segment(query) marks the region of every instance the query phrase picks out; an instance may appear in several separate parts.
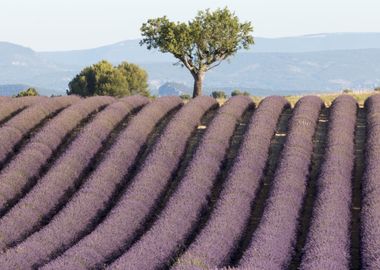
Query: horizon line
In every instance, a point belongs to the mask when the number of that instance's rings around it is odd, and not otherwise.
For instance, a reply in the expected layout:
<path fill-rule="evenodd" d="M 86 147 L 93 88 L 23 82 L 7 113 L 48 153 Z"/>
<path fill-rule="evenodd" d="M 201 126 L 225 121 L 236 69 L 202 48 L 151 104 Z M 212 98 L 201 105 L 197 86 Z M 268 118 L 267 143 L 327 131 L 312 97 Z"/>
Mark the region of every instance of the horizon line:
<path fill-rule="evenodd" d="M 0 43 L 7 43 L 12 45 L 16 45 L 33 51 L 39 53 L 45 53 L 66 52 L 70 52 L 86 50 L 90 50 L 102 48 L 118 44 L 129 41 L 140 40 L 141 38 L 142 37 L 138 38 L 130 38 L 114 42 L 96 46 L 92 47 L 75 49 L 51 50 L 36 50 L 31 47 L 21 44 L 15 43 L 11 41 L 6 41 L 0 40 Z M 380 34 L 380 30 L 379 32 L 328 32 L 312 33 L 308 33 L 296 35 L 282 36 L 254 36 L 254 38 L 263 39 L 273 39 L 271 40 L 279 39 L 294 38 L 311 37 L 315 36 L 316 37 L 324 35 L 345 34 Z"/>

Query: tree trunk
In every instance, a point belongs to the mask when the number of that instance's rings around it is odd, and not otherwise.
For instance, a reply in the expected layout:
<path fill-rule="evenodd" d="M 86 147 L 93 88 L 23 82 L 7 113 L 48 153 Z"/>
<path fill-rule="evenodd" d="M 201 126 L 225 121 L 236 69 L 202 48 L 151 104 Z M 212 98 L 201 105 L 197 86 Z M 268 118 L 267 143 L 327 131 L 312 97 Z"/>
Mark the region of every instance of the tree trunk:
<path fill-rule="evenodd" d="M 205 73 L 204 72 L 200 72 L 198 73 L 193 75 L 194 79 L 194 85 L 193 94 L 193 98 L 198 97 L 196 96 L 202 95 L 202 88 L 203 82 L 205 75 Z"/>

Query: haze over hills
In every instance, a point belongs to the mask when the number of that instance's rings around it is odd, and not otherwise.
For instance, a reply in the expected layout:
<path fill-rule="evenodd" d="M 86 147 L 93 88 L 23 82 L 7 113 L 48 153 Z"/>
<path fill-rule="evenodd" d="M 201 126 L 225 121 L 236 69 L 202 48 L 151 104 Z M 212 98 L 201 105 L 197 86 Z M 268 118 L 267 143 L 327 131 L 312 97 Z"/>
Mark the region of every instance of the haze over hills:
<path fill-rule="evenodd" d="M 319 92 L 337 91 L 343 88 L 352 88 L 357 89 L 372 88 L 380 84 L 380 33 L 333 33 L 280 38 L 256 38 L 254 46 L 248 51 L 241 51 L 228 63 L 224 63 L 219 67 L 207 73 L 205 83 L 206 92 L 216 88 L 230 90 L 237 88 L 249 91 L 253 94 L 260 95 L 280 94 L 285 95 L 312 92 Z M 157 51 L 149 51 L 144 47 L 139 46 L 139 40 L 128 40 L 114 44 L 93 49 L 72 51 L 54 52 L 37 52 L 25 47 L 5 42 L 0 42 L 0 84 L 26 84 L 45 89 L 42 94 L 59 93 L 64 93 L 67 88 L 67 83 L 84 67 L 105 58 L 115 64 L 124 60 L 139 64 L 148 71 L 153 93 L 157 94 L 158 87 L 168 81 L 181 83 L 192 86 L 192 78 L 186 69 L 172 65 L 177 61 L 168 54 L 163 54 Z"/>

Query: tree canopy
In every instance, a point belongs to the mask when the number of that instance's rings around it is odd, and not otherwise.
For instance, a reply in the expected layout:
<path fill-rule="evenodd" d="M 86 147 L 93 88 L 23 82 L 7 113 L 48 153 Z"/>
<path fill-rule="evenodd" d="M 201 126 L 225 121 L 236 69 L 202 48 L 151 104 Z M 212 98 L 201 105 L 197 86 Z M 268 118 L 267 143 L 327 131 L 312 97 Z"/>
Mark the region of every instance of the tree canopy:
<path fill-rule="evenodd" d="M 250 93 L 246 91 L 243 92 L 238 89 L 235 89 L 237 90 L 233 90 L 231 93 L 231 96 L 235 96 L 239 95 L 250 96 Z"/>
<path fill-rule="evenodd" d="M 239 18 L 233 13 L 226 8 L 223 9 L 218 9 L 212 12 L 208 9 L 204 11 L 199 11 L 197 15 L 193 20 L 186 23 L 182 22 L 172 22 L 166 16 L 154 19 L 150 19 L 142 25 L 141 30 L 143 38 L 140 43 L 140 45 L 146 44 L 148 49 L 158 49 L 164 53 L 170 53 L 179 60 L 177 63 L 188 69 L 191 73 L 194 79 L 194 97 L 201 94 L 203 80 L 206 72 L 211 69 L 219 65 L 224 60 L 233 55 L 240 49 L 248 49 L 250 45 L 255 42 L 251 34 L 253 28 L 250 22 L 240 23 Z"/>
<path fill-rule="evenodd" d="M 219 91 L 213 91 L 211 94 L 212 97 L 216 99 L 225 99 L 227 98 L 227 94 L 223 91 L 221 90 Z"/>
<path fill-rule="evenodd" d="M 85 68 L 78 74 L 75 77 L 69 84 L 69 89 L 66 94 L 76 94 L 82 96 L 107 95 L 119 97 L 136 94 L 141 94 L 149 97 L 149 93 L 147 79 L 148 77 L 146 71 L 134 64 L 123 62 L 119 65 L 115 67 L 110 63 L 104 60 L 103 60 L 93 65 Z"/>
<path fill-rule="evenodd" d="M 39 94 L 37 90 L 35 88 L 31 87 L 32 88 L 29 88 L 23 91 L 21 91 L 15 96 L 17 97 L 32 96 L 39 96 Z"/>
<path fill-rule="evenodd" d="M 145 96 L 149 96 L 148 83 L 148 75 L 146 71 L 138 66 L 138 65 L 126 62 L 122 62 L 116 69 L 120 70 L 123 75 L 126 79 L 128 83 L 128 87 L 129 91 L 132 95 L 136 94 L 140 94 Z"/>

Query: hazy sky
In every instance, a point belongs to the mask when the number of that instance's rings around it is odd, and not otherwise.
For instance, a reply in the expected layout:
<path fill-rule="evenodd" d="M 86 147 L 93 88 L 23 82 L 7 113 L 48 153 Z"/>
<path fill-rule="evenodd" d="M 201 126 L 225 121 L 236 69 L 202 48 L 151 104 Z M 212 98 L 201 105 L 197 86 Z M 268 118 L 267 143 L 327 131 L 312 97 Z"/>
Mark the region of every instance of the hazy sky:
<path fill-rule="evenodd" d="M 328 32 L 380 32 L 380 0 L 227 0 L 158 0 L 154 1 L 140 0 L 131 1 L 127 0 L 0 0 L 0 41 L 7 41 L 30 47 L 36 50 L 62 50 L 90 48 L 113 43 L 127 39 L 138 38 L 140 25 L 149 18 L 166 15 L 173 20 L 190 20 L 199 9 L 223 7 L 227 6 L 232 10 L 243 20 L 251 20 L 255 28 L 254 36 L 275 37 Z"/>

